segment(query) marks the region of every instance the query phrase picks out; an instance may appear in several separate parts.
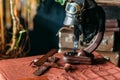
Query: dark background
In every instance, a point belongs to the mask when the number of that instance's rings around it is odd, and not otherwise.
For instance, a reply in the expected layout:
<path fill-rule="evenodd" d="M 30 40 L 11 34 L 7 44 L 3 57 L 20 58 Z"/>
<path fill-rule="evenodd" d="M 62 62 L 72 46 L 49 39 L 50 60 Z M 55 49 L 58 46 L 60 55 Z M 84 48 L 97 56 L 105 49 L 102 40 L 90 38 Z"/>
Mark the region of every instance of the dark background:
<path fill-rule="evenodd" d="M 45 0 L 43 4 L 42 4 L 38 7 L 37 14 L 34 19 L 34 30 L 29 32 L 30 39 L 31 43 L 31 49 L 29 54 L 27 55 L 35 55 L 48 52 L 50 49 L 54 48 L 58 48 L 58 36 L 56 36 L 57 31 L 63 26 L 63 23 L 65 15 L 65 11 L 64 9 L 65 7 L 60 5 L 59 3 L 54 2 L 54 0 Z"/>

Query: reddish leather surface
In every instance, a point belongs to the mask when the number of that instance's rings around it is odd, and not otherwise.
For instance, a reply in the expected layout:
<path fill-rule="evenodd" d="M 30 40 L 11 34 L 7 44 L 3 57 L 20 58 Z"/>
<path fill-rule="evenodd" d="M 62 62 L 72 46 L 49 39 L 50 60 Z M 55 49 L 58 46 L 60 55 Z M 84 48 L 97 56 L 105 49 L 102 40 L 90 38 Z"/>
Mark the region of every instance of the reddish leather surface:
<path fill-rule="evenodd" d="M 36 58 L 39 58 L 40 56 L 41 55 L 37 56 L 36 56 L 21 58 L 14 59 L 2 60 L 0 62 L 0 80 L 120 80 L 120 69 L 117 67 L 112 63 L 108 61 L 104 63 L 99 64 L 100 60 L 99 59 L 97 63 L 97 59 L 100 58 L 98 59 L 103 58 L 98 53 L 94 52 L 96 60 L 96 64 L 92 65 L 81 65 L 83 64 L 77 65 L 72 65 L 77 69 L 72 72 L 68 72 L 68 73 L 63 70 L 64 69 L 51 68 L 43 75 L 41 75 L 45 77 L 41 77 L 41 76 L 37 79 L 35 78 L 37 77 L 32 74 L 37 68 L 34 68 L 29 65 L 32 60 Z M 59 64 L 64 65 L 64 63 L 61 58 L 58 62 Z M 62 57 L 61 53 L 57 53 L 56 56 L 58 57 Z"/>
<path fill-rule="evenodd" d="M 45 76 L 41 76 L 37 77 L 27 78 L 17 79 L 20 80 L 50 80 Z"/>

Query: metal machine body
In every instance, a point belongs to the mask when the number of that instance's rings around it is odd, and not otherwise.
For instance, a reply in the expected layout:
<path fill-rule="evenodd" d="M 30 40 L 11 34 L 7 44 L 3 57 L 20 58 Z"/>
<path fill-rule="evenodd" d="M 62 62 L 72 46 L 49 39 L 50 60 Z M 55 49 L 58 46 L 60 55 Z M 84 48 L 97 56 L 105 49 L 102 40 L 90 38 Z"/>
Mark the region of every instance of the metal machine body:
<path fill-rule="evenodd" d="M 88 55 L 88 54 L 93 52 L 99 45 L 103 37 L 105 29 L 105 14 L 102 8 L 96 4 L 94 0 L 71 0 L 69 1 L 68 1 L 65 9 L 66 11 L 66 16 L 64 22 L 64 26 L 69 26 L 73 25 L 74 27 L 74 44 L 73 51 L 65 54 L 65 60 L 67 61 L 68 57 L 69 56 L 66 56 L 67 55 L 72 55 L 72 56 L 76 55 L 76 54 L 80 56 L 84 56 L 91 57 L 91 55 Z M 80 42 L 80 45 L 84 46 L 92 41 L 92 42 L 92 43 L 83 49 L 77 52 L 76 50 L 78 49 L 79 40 L 79 36 L 83 36 L 83 38 Z M 94 36 L 95 37 L 94 41 L 91 40 L 93 40 Z M 69 60 L 68 62 L 70 62 Z"/>

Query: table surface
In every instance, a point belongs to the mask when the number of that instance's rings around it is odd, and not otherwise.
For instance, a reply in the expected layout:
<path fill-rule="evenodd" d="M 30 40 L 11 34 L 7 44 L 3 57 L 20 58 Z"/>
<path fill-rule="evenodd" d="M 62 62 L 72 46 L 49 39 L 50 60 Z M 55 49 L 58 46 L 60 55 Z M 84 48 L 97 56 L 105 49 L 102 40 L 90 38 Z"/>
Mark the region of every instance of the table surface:
<path fill-rule="evenodd" d="M 91 65 L 85 65 L 81 64 L 77 65 L 72 65 L 77 68 L 74 71 L 66 73 L 65 70 L 56 68 L 51 68 L 45 73 L 41 76 L 37 77 L 38 76 L 33 75 L 33 72 L 38 68 L 33 68 L 33 67 L 29 65 L 32 60 L 36 58 L 40 58 L 42 55 L 35 56 L 29 57 L 19 58 L 15 59 L 1 60 L 0 63 L 0 80 L 38 80 L 36 79 L 41 80 L 120 80 L 120 69 L 112 63 L 108 61 L 104 62 L 106 63 L 100 63 L 102 64 L 98 63 L 102 61 L 99 61 L 103 58 L 102 56 L 95 52 L 94 51 L 95 57 L 95 59 L 98 60 L 97 64 Z M 60 59 L 57 63 L 65 65 L 64 64 L 64 63 L 62 59 L 62 54 L 64 53 L 56 53 L 56 55 L 55 56 L 60 58 Z"/>

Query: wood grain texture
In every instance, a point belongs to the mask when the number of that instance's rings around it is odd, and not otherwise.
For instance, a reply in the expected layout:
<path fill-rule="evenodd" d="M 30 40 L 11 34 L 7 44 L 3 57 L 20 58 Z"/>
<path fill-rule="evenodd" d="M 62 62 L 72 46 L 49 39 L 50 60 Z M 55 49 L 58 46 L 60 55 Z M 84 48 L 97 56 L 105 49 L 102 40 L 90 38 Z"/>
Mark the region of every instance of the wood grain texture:
<path fill-rule="evenodd" d="M 120 5 L 120 0 L 94 0 L 99 4 L 103 4 L 114 5 Z"/>

